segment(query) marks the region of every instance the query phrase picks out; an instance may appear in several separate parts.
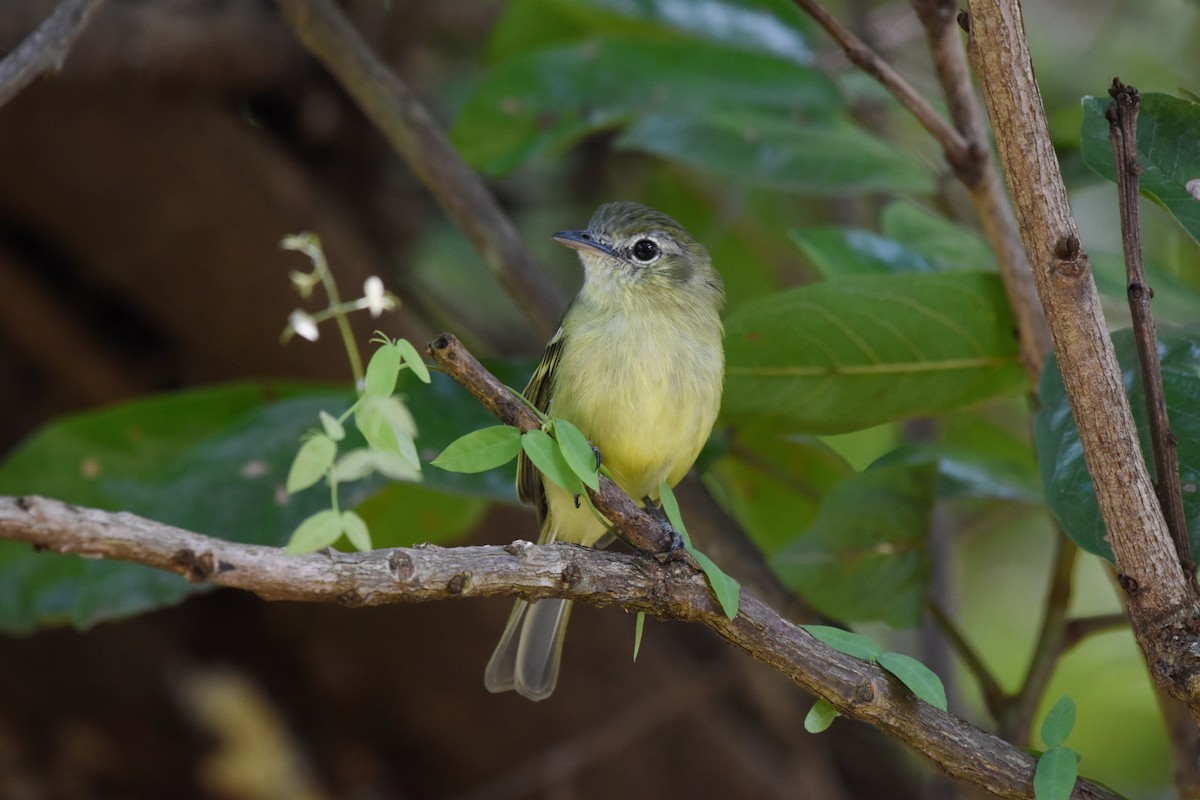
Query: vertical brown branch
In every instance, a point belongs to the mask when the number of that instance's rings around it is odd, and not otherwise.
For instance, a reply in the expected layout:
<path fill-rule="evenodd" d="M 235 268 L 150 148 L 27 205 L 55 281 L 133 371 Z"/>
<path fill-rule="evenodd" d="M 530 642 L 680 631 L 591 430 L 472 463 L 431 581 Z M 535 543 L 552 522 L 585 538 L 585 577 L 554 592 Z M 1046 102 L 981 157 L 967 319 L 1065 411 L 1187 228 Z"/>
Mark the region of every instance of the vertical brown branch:
<path fill-rule="evenodd" d="M 1153 677 L 1192 709 L 1193 717 L 1200 718 L 1200 658 L 1192 652 L 1200 622 L 1200 607 L 1180 566 L 1142 456 L 1120 370 L 1107 331 L 1087 256 L 1082 250 L 1051 139 L 1017 0 L 971 0 L 969 53 L 980 78 L 1001 161 L 1010 188 L 1019 226 L 1054 343 L 1062 376 L 1118 569 L 1122 574 L 1132 626 Z"/>
<path fill-rule="evenodd" d="M 970 71 L 962 41 L 962 32 L 956 22 L 958 10 L 954 0 L 912 0 L 912 4 L 925 30 L 934 65 L 954 126 L 968 144 L 963 160 L 947 160 L 956 176 L 967 189 L 985 237 L 995 255 L 1016 325 L 1020 360 L 1031 386 L 1036 387 L 1046 358 L 1051 348 L 1050 334 L 1037 294 L 1030 267 L 1012 209 L 992 156 L 984 115 L 971 80 Z"/>
<path fill-rule="evenodd" d="M 1184 513 L 1176 440 L 1170 429 L 1163 384 L 1155 321 L 1150 308 L 1153 292 L 1146 279 L 1141 241 L 1138 200 L 1141 168 L 1137 151 L 1137 123 L 1140 97 L 1137 89 L 1115 78 L 1109 92 L 1114 101 L 1107 111 L 1118 191 L 1122 237 L 1127 275 L 1127 289 L 1137 356 L 1146 398 L 1156 477 L 1154 487 L 1181 564 L 1193 578 L 1196 568 L 1192 555 Z"/>

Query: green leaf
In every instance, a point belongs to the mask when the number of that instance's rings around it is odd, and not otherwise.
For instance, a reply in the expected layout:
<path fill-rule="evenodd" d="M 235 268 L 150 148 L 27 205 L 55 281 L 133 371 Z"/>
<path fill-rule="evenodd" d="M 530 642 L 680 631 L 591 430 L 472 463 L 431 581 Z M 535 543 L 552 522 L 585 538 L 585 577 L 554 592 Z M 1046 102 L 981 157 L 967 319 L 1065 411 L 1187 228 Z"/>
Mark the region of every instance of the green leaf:
<path fill-rule="evenodd" d="M 765 556 L 770 556 L 791 542 L 814 521 L 821 500 L 838 482 L 854 472 L 848 464 L 825 444 L 813 437 L 784 438 L 767 426 L 743 425 L 736 430 L 728 452 L 705 471 L 705 480 L 722 499 L 722 503 L 746 530 Z"/>
<path fill-rule="evenodd" d="M 886 652 L 879 656 L 877 663 L 897 678 L 916 696 L 933 706 L 943 711 L 948 710 L 945 688 L 940 678 L 931 670 L 918 660 L 903 654 L 892 652 Z"/>
<path fill-rule="evenodd" d="M 525 432 L 521 438 L 522 449 L 541 473 L 561 487 L 574 494 L 582 494 L 583 488 L 579 479 L 565 459 L 559 446 L 545 431 L 536 429 Z"/>
<path fill-rule="evenodd" d="M 936 272 L 944 269 L 938 262 L 893 240 L 871 232 L 852 228 L 836 227 L 816 227 L 792 230 L 789 235 L 826 280 L 832 281 L 851 276 Z"/>
<path fill-rule="evenodd" d="M 839 628 L 821 625 L 801 625 L 802 628 L 819 641 L 840 652 L 865 661 L 873 662 L 883 655 L 883 650 L 872 640 L 867 637 Z"/>
<path fill-rule="evenodd" d="M 298 450 L 287 477 L 286 488 L 289 494 L 294 494 L 315 484 L 323 477 L 332 464 L 337 452 L 337 444 L 327 435 L 315 435 L 305 441 Z"/>
<path fill-rule="evenodd" d="M 370 447 L 377 451 L 391 453 L 405 457 L 413 467 L 419 469 L 420 463 L 412 438 L 415 433 L 415 423 L 410 412 L 399 398 L 393 395 L 385 396 L 366 395 L 357 406 L 355 412 L 355 422 Z"/>
<path fill-rule="evenodd" d="M 301 384 L 242 383 L 155 396 L 54 421 L 27 440 L 0 467 L 0 494 L 44 494 L 80 505 L 129 512 L 169 524 L 239 542 L 282 546 L 301 521 L 329 503 L 327 493 L 307 492 L 288 497 L 283 489 L 299 440 L 322 409 L 350 406 L 355 395 Z M 176 575 L 142 566 L 34 551 L 26 545 L 2 541 L 0 557 L 0 630 L 27 631 L 37 625 L 72 624 L 81 627 L 174 603 L 209 586 L 190 583 Z M 369 482 L 344 492 L 345 503 L 354 504 L 373 489 Z"/>
<path fill-rule="evenodd" d="M 740 598 L 740 584 L 733 578 L 723 571 L 705 554 L 689 546 L 689 551 L 705 575 L 716 598 L 727 618 L 731 620 L 735 619 L 738 613 Z"/>
<path fill-rule="evenodd" d="M 417 469 L 413 467 L 411 459 L 407 456 L 384 452 L 372 451 L 370 455 L 370 460 L 373 471 L 393 480 L 416 482 L 422 480 L 422 473 Z"/>
<path fill-rule="evenodd" d="M 881 218 L 883 235 L 905 247 L 922 254 L 946 270 L 995 270 L 995 257 L 990 247 L 982 237 L 964 224 L 950 220 L 940 214 L 910 201 L 897 201 L 888 205 Z"/>
<path fill-rule="evenodd" d="M 835 433 L 865 428 L 886 422 L 948 411 L 1021 390 L 1025 382 L 1018 364 L 1011 318 L 1001 284 L 995 275 L 973 272 L 849 278 L 832 283 L 807 285 L 743 305 L 726 321 L 727 376 L 723 412 L 728 417 L 773 419 L 810 432 Z"/>
<path fill-rule="evenodd" d="M 1028 503 L 1041 503 L 1043 496 L 1033 456 L 1026 443 L 1025 449 L 1016 456 L 961 444 L 949 435 L 943 435 L 944 441 L 902 445 L 878 460 L 877 465 L 891 464 L 932 465 L 938 471 L 937 496 L 941 498 L 991 498 Z"/>
<path fill-rule="evenodd" d="M 372 549 L 371 537 L 366 523 L 355 511 L 343 511 L 341 516 L 340 524 L 343 532 L 351 544 L 358 550 L 364 552 Z"/>
<path fill-rule="evenodd" d="M 505 425 L 498 425 L 468 433 L 453 442 L 430 463 L 444 470 L 456 472 L 480 472 L 504 465 L 517 456 L 521 449 L 521 433 L 519 429 Z"/>
<path fill-rule="evenodd" d="M 840 483 L 825 499 L 812 526 L 787 547 L 774 554 L 768 561 L 786 585 L 800 592 L 814 606 L 835 619 L 851 621 L 882 620 L 895 627 L 910 627 L 919 623 L 931 570 L 925 544 L 933 506 L 936 473 L 930 466 L 877 465 Z"/>
<path fill-rule="evenodd" d="M 562 150 L 589 134 L 608 129 L 650 113 L 700 119 L 717 110 L 733 107 L 772 110 L 779 118 L 796 114 L 827 115 L 843 107 L 839 92 L 829 78 L 817 70 L 786 59 L 686 38 L 649 41 L 643 36 L 604 35 L 582 42 L 520 54 L 488 70 L 484 81 L 468 99 L 452 129 L 452 140 L 469 163 L 492 175 L 507 173 L 536 154 Z"/>
<path fill-rule="evenodd" d="M 492 57 L 504 57 L 519 52 L 565 41 L 577 40 L 588 33 L 635 33 L 648 38 L 648 46 L 658 40 L 684 36 L 756 53 L 765 52 L 806 65 L 813 58 L 804 33 L 805 19 L 793 4 L 779 0 L 706 0 L 703 13 L 689 13 L 686 8 L 658 0 L 631 3 L 626 0 L 515 0 L 507 5 L 505 13 L 496 26 L 489 47 Z"/>
<path fill-rule="evenodd" d="M 1036 800 L 1069 800 L 1078 776 L 1079 754 L 1070 749 L 1062 747 L 1054 747 L 1044 753 L 1038 761 L 1034 779 L 1034 792 Z"/>
<path fill-rule="evenodd" d="M 405 370 L 401 377 L 399 389 L 406 395 L 406 403 L 420 420 L 419 453 L 422 462 L 427 463 L 467 431 L 493 426 L 497 421 L 470 394 L 442 372 L 431 373 L 431 385 L 423 386 Z M 482 497 L 517 504 L 513 474 L 510 470 L 488 470 L 476 473 L 449 472 L 441 469 L 426 470 L 423 476 L 426 486 L 453 494 Z M 494 362 L 485 365 L 505 383 L 514 384 L 527 380 L 533 365 L 528 360 L 514 363 Z"/>
<path fill-rule="evenodd" d="M 323 409 L 319 414 L 319 416 L 325 435 L 335 442 L 341 442 L 345 437 L 345 430 L 341 422 Z"/>
<path fill-rule="evenodd" d="M 705 575 L 714 594 L 727 618 L 732 620 L 737 616 L 740 600 L 740 586 L 738 582 L 719 568 L 711 559 L 694 547 L 684 524 L 677 500 L 668 484 L 664 481 L 660 486 L 660 502 L 669 522 L 683 540 L 685 545 Z"/>
<path fill-rule="evenodd" d="M 684 523 L 678 502 L 670 486 L 664 481 L 660 486 L 660 503 L 668 521 L 683 540 L 686 547 L 691 550 L 693 546 L 688 532 Z"/>
<path fill-rule="evenodd" d="M 1075 725 L 1076 715 L 1076 705 L 1070 696 L 1063 695 L 1046 715 L 1041 726 L 1040 735 L 1045 744 L 1050 748 L 1059 747 L 1065 743 Z"/>
<path fill-rule="evenodd" d="M 635 640 L 633 650 L 633 661 L 636 663 L 639 654 L 644 632 L 645 612 L 638 612 L 636 616 L 635 627 Z"/>
<path fill-rule="evenodd" d="M 828 729 L 836 718 L 840 716 L 840 712 L 827 701 L 823 699 L 818 699 L 806 716 L 804 723 L 805 730 L 810 733 L 815 734 L 823 732 Z"/>
<path fill-rule="evenodd" d="M 387 344 L 379 347 L 373 355 L 367 367 L 365 385 L 365 393 L 368 397 L 383 398 L 391 396 L 395 390 L 400 368 L 400 363 L 402 356 L 402 350 L 394 344 Z"/>
<path fill-rule="evenodd" d="M 332 509 L 325 509 L 314 514 L 302 522 L 296 529 L 286 547 L 286 552 L 292 555 L 310 553 L 332 545 L 343 534 L 341 513 Z"/>
<path fill-rule="evenodd" d="M 1039 389 L 1040 408 L 1035 416 L 1034 435 L 1043 487 L 1048 504 L 1067 534 L 1084 550 L 1113 560 L 1090 476 L 1083 455 L 1078 431 L 1066 395 L 1056 360 L 1052 356 L 1045 367 Z M 1171 429 L 1178 441 L 1178 455 L 1183 486 L 1200 484 L 1200 377 L 1200 324 L 1178 328 L 1160 327 L 1158 332 L 1164 391 Z M 1122 330 L 1114 333 L 1112 339 L 1122 369 L 1125 388 L 1130 397 L 1144 456 L 1153 476 L 1153 460 L 1150 454 L 1145 397 L 1131 332 Z M 1183 497 L 1192 550 L 1200 553 L 1200 492 L 1184 491 Z"/>
<path fill-rule="evenodd" d="M 1138 158 L 1142 168 L 1139 182 L 1141 193 L 1165 208 L 1195 241 L 1200 242 L 1200 204 L 1187 188 L 1187 183 L 1200 177 L 1200 103 L 1157 93 L 1142 93 L 1136 130 Z M 1109 138 L 1109 124 L 1103 115 L 1112 102 L 1110 98 L 1086 97 L 1083 102 L 1081 150 L 1086 164 L 1108 180 L 1115 181 L 1112 150 Z"/>
<path fill-rule="evenodd" d="M 354 509 L 364 520 L 372 532 L 372 541 L 377 548 L 410 547 L 422 543 L 453 544 L 461 541 L 482 519 L 488 508 L 488 502 L 481 498 L 452 494 L 430 489 L 428 484 L 390 483 Z"/>
<path fill-rule="evenodd" d="M 398 339 L 395 344 L 404 362 L 422 383 L 429 384 L 431 380 L 429 371 L 420 354 L 412 343 L 405 339 Z"/>
<path fill-rule="evenodd" d="M 414 469 L 408 459 L 397 454 L 364 448 L 355 448 L 337 459 L 330 472 L 330 480 L 339 483 L 346 483 L 360 480 L 376 472 L 390 479 L 415 482 L 421 480 L 422 475 L 419 470 Z"/>
<path fill-rule="evenodd" d="M 563 457 L 580 480 L 595 491 L 599 489 L 597 459 L 591 444 L 578 428 L 565 419 L 556 418 L 553 422 L 554 435 L 560 447 Z"/>
<path fill-rule="evenodd" d="M 867 191 L 924 192 L 932 190 L 931 174 L 909 155 L 845 120 L 818 121 L 797 119 L 791 116 L 722 109 L 699 115 L 660 113 L 644 115 L 627 128 L 616 140 L 614 147 L 650 153 L 738 183 L 794 192 L 828 195 L 841 195 Z"/>

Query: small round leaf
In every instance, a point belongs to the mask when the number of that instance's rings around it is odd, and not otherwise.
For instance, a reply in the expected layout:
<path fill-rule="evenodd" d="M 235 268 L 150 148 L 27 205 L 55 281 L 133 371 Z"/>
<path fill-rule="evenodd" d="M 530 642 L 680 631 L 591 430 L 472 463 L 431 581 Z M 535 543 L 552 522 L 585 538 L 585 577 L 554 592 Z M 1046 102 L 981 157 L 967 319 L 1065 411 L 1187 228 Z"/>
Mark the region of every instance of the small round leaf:
<path fill-rule="evenodd" d="M 336 510 L 326 509 L 306 518 L 296 529 L 286 547 L 286 552 L 293 555 L 314 552 L 332 544 L 342 535 L 342 523 L 341 516 Z"/>
<path fill-rule="evenodd" d="M 328 436 L 321 434 L 307 439 L 300 447 L 291 465 L 286 482 L 286 489 L 289 494 L 293 494 L 313 485 L 323 477 L 332 465 L 337 451 L 337 444 Z"/>

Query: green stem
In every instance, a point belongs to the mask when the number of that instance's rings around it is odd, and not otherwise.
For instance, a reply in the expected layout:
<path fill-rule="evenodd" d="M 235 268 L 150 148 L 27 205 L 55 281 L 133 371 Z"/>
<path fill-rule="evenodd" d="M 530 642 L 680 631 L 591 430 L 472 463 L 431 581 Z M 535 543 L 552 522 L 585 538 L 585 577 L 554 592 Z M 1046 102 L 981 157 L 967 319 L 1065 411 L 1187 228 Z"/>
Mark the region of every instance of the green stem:
<path fill-rule="evenodd" d="M 352 370 L 356 390 L 360 389 L 365 379 L 361 357 L 346 314 L 340 308 L 342 304 L 336 283 L 327 265 L 323 251 L 319 249 L 312 256 L 329 301 L 329 313 L 334 319 L 342 338 Z"/>
<path fill-rule="evenodd" d="M 338 497 L 338 482 L 333 480 L 329 481 L 331 497 L 331 509 L 336 512 L 340 512 Z"/>

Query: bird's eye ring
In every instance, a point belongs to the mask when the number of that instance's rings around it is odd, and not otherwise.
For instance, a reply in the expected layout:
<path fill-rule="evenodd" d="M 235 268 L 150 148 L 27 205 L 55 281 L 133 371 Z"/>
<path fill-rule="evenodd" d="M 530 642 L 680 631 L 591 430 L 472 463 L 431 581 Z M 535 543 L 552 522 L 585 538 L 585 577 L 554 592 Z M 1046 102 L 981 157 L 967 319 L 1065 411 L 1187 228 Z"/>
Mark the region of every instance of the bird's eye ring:
<path fill-rule="evenodd" d="M 653 262 L 660 254 L 660 250 L 657 244 L 651 239 L 640 239 L 633 245 L 632 252 L 634 259 L 641 263 L 646 264 Z"/>

